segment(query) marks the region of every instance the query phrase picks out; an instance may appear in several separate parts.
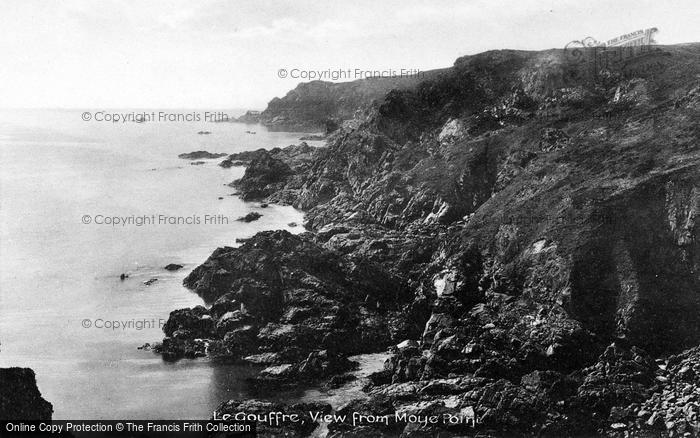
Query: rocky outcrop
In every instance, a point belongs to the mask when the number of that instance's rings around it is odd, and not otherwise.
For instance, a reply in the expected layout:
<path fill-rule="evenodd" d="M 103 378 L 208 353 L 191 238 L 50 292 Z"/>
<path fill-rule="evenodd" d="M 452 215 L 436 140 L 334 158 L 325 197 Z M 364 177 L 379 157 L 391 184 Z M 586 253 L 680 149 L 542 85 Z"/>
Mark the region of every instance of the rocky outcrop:
<path fill-rule="evenodd" d="M 235 122 L 241 123 L 252 124 L 256 124 L 260 122 L 260 116 L 261 112 L 254 110 L 249 110 L 242 115 L 234 119 Z"/>
<path fill-rule="evenodd" d="M 237 301 L 226 349 L 239 355 L 250 354 L 274 367 L 263 373 L 273 380 L 296 373 L 303 361 L 334 353 L 338 347 L 323 341 L 311 350 L 295 334 L 322 327 L 316 302 L 326 309 L 347 309 L 343 317 L 331 310 L 326 334 L 341 333 L 346 341 L 342 353 L 373 351 L 394 345 L 384 370 L 369 377 L 368 398 L 351 403 L 344 409 L 388 415 L 399 412 L 469 417 L 473 423 L 422 425 L 409 422 L 360 426 L 328 425 L 333 436 L 460 436 L 477 433 L 496 435 L 698 435 L 695 367 L 700 336 L 700 246 L 696 225 L 700 207 L 700 160 L 697 98 L 700 44 L 661 47 L 656 70 L 589 71 L 589 66 L 571 62 L 565 51 L 528 52 L 503 50 L 458 59 L 453 67 L 410 87 L 390 90 L 330 136 L 327 147 L 314 152 L 305 167 L 285 178 L 267 179 L 276 163 L 266 156 L 251 173 L 246 191 L 306 210 L 306 227 L 314 233 L 292 239 L 279 235 L 271 247 L 266 233 L 238 249 L 219 249 L 185 283 L 211 302 L 231 293 L 225 302 Z M 371 273 L 357 277 L 347 270 L 348 263 L 371 267 Z M 250 307 L 258 299 L 267 304 Z"/>
<path fill-rule="evenodd" d="M 401 281 L 371 262 L 350 258 L 320 246 L 308 235 L 293 235 L 285 231 L 258 233 L 239 248 L 218 248 L 207 261 L 186 277 L 184 284 L 211 304 L 210 308 L 199 307 L 172 312 L 164 330 L 166 337 L 159 349 L 167 358 L 196 357 L 208 351 L 209 355 L 221 360 L 244 360 L 278 366 L 261 373 L 261 381 L 296 381 L 329 377 L 353 366 L 345 357 L 390 345 L 397 336 L 403 336 L 393 321 L 399 318 L 409 297 Z"/>
<path fill-rule="evenodd" d="M 37 385 L 34 372 L 28 368 L 14 368 L 0 368 L 0 419 L 7 420 L 24 420 L 51 421 L 53 410 L 52 404 L 43 399 Z"/>
<path fill-rule="evenodd" d="M 291 169 L 287 164 L 280 160 L 271 156 L 268 152 L 253 160 L 246 168 L 244 177 L 230 184 L 240 191 L 242 199 L 247 200 L 258 200 L 266 197 L 284 187 L 288 179 L 293 173 Z"/>
<path fill-rule="evenodd" d="M 315 131 L 322 130 L 328 133 L 334 131 L 342 121 L 354 118 L 357 112 L 368 106 L 376 99 L 382 98 L 390 89 L 401 89 L 413 86 L 421 80 L 439 73 L 439 71 L 432 71 L 412 76 L 382 77 L 345 82 L 336 82 L 314 81 L 300 84 L 281 98 L 274 98 L 268 103 L 267 108 L 260 114 L 258 121 L 269 128 L 293 131 Z"/>
<path fill-rule="evenodd" d="M 257 212 L 250 212 L 244 216 L 237 219 L 239 221 L 245 222 L 247 223 L 255 221 L 262 217 L 263 215 Z"/>
<path fill-rule="evenodd" d="M 178 155 L 179 158 L 184 159 L 194 160 L 207 159 L 213 159 L 223 157 L 227 155 L 226 153 L 213 153 L 206 151 L 193 151 L 195 152 L 183 153 Z"/>
<path fill-rule="evenodd" d="M 283 148 L 276 148 L 269 150 L 261 149 L 246 153 L 232 154 L 228 159 L 220 164 L 229 167 L 235 163 L 248 163 L 243 178 L 230 183 L 240 191 L 240 196 L 245 200 L 258 200 L 266 198 L 272 194 L 276 194 L 275 201 L 283 204 L 286 197 L 295 196 L 301 176 L 307 171 L 318 148 L 310 146 L 304 142 L 297 145 L 293 145 Z"/>

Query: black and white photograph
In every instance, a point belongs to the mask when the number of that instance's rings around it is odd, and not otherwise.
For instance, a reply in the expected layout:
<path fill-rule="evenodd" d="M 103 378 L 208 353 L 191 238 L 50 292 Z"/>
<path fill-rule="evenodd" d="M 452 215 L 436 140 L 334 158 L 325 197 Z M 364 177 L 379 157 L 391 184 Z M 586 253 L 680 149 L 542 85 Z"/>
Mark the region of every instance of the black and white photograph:
<path fill-rule="evenodd" d="M 700 5 L 699 1 L 409 0 L 0 0 L 0 437 L 90 438 L 94 437 L 479 438 L 523 437 L 700 438 Z"/>

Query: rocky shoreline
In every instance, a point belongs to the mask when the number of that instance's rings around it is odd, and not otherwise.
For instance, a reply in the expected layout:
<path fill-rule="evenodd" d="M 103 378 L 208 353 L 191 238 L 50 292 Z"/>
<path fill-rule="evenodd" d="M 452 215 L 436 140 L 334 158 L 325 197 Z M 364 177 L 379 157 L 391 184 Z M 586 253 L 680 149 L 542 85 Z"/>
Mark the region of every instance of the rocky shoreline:
<path fill-rule="evenodd" d="M 53 412 L 53 406 L 42 397 L 37 385 L 35 375 L 33 369 L 13 367 L 14 368 L 0 368 L 0 419 L 9 420 L 20 420 L 51 421 Z"/>
<path fill-rule="evenodd" d="M 282 410 L 357 413 L 406 419 L 405 415 L 470 418 L 473 422 L 329 422 L 328 437 L 386 436 L 700 436 L 700 246 L 696 225 L 700 207 L 700 44 L 663 47 L 662 70 L 648 74 L 611 71 L 590 73 L 586 65 L 569 63 L 563 51 L 494 51 L 458 59 L 453 66 L 410 87 L 390 90 L 342 122 L 322 149 L 302 145 L 230 156 L 226 161 L 247 163 L 245 175 L 234 184 L 244 199 L 289 204 L 306 211 L 306 233 L 296 236 L 281 230 L 259 233 L 238 248 L 220 247 L 183 282 L 211 306 L 172 311 L 159 351 L 168 359 L 201 356 L 266 365 L 255 380 L 262 385 L 327 385 L 354 367 L 348 356 L 390 350 L 384 369 L 369 376 L 364 397 L 344 406 L 308 405 L 283 406 L 255 400 L 223 402 L 219 412 Z M 309 436 L 321 423 L 310 421 L 263 430 L 263 436 Z"/>
<path fill-rule="evenodd" d="M 321 131 L 327 133 L 335 131 L 341 121 L 352 118 L 358 109 L 366 107 L 374 100 L 380 98 L 390 90 L 407 88 L 416 84 L 419 80 L 409 77 L 395 77 L 391 78 L 377 78 L 338 83 L 323 81 L 314 81 L 301 83 L 281 98 L 273 98 L 262 112 L 248 112 L 236 120 L 242 123 L 259 123 L 271 130 L 295 132 L 306 132 Z M 427 76 L 436 72 L 426 72 Z"/>

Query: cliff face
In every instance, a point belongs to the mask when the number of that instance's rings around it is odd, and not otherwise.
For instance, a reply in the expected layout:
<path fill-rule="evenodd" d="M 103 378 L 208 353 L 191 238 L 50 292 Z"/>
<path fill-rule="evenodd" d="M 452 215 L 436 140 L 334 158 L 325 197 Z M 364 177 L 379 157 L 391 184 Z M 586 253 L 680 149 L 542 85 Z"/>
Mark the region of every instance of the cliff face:
<path fill-rule="evenodd" d="M 434 224 L 450 226 L 435 266 L 459 265 L 462 246 L 477 245 L 492 270 L 505 270 L 516 276 L 518 283 L 498 289 L 515 297 L 523 296 L 560 306 L 591 330 L 606 337 L 623 335 L 646 348 L 666 350 L 691 344 L 700 340 L 698 285 L 698 243 L 694 231 L 699 199 L 696 113 L 698 98 L 698 49 L 694 46 L 666 48 L 665 69 L 650 77 L 613 77 L 598 81 L 573 80 L 559 85 L 569 66 L 557 61 L 560 52 L 527 53 L 506 51 L 459 59 L 453 70 L 410 90 L 392 91 L 364 116 L 358 127 L 340 131 L 314 163 L 294 203 L 309 211 L 307 224 L 312 230 L 343 221 L 354 212 L 366 215 L 364 220 L 398 230 Z M 550 264 L 561 270 L 555 277 L 541 269 Z M 683 323 L 667 326 L 669 315 Z"/>
<path fill-rule="evenodd" d="M 390 90 L 334 133 L 302 172 L 275 182 L 281 188 L 269 197 L 305 209 L 310 233 L 299 238 L 334 255 L 334 260 L 363 260 L 384 273 L 367 279 L 402 289 L 401 300 L 370 292 L 362 305 L 387 328 L 383 340 L 409 340 L 396 347 L 383 372 L 373 376 L 368 400 L 351 406 L 355 410 L 465 413 L 467 408 L 482 421 L 479 427 L 489 433 L 599 434 L 652 433 L 659 428 L 674 433 L 699 433 L 697 397 L 670 398 L 669 394 L 698 394 L 700 380 L 694 369 L 697 350 L 680 351 L 700 344 L 700 248 L 696 224 L 700 208 L 700 44 L 664 47 L 619 69 L 596 70 L 588 63 L 571 62 L 570 53 L 556 50 L 542 52 L 496 51 L 458 59 L 454 66 L 412 86 Z M 187 277 L 190 287 L 230 269 L 208 262 Z M 381 435 L 422 433 L 407 424 L 362 431 Z M 216 283 L 217 295 L 237 288 L 235 274 Z M 452 436 L 474 431 L 446 425 L 429 430 Z M 242 254 L 218 252 L 215 258 L 234 261 Z M 366 352 L 382 349 L 383 343 L 363 345 Z M 359 432 L 338 426 L 337 436 Z M 396 314 L 387 310 L 397 305 L 408 310 Z M 280 252 L 294 255 L 294 247 L 278 248 Z M 253 246 L 238 250 L 253 254 Z"/>
<path fill-rule="evenodd" d="M 354 118 L 357 111 L 371 104 L 374 100 L 383 97 L 390 89 L 401 89 L 412 86 L 426 77 L 436 74 L 436 72 L 427 72 L 413 77 L 399 77 L 373 78 L 341 83 L 314 81 L 300 84 L 281 98 L 274 98 L 269 102 L 267 108 L 258 116 L 258 121 L 273 129 L 278 129 L 302 131 L 326 130 L 333 131 L 341 121 Z"/>
<path fill-rule="evenodd" d="M 37 386 L 34 372 L 28 368 L 0 368 L 0 419 L 7 420 L 27 420 L 50 421 L 52 417 L 53 409 L 51 404 L 42 398 Z"/>

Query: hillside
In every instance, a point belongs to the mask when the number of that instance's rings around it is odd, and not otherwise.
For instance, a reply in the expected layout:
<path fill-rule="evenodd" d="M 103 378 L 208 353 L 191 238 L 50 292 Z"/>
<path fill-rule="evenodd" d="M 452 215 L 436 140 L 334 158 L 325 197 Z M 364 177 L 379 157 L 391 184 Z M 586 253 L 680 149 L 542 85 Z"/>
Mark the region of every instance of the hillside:
<path fill-rule="evenodd" d="M 435 424 L 421 427 L 403 422 L 365 426 L 331 425 L 331 436 L 461 436 L 478 432 L 486 436 L 540 435 L 559 436 L 676 436 L 700 434 L 698 403 L 700 391 L 700 245 L 696 226 L 700 202 L 700 43 L 661 47 L 609 69 L 600 70 L 562 50 L 535 52 L 504 50 L 469 56 L 417 83 L 386 91 L 344 123 L 299 171 L 277 176 L 269 201 L 289 203 L 306 210 L 308 233 L 296 237 L 284 232 L 260 233 L 240 248 L 220 248 L 184 282 L 214 306 L 172 312 L 163 347 L 170 357 L 204 354 L 199 339 L 210 339 L 209 354 L 237 361 L 253 357 L 272 367 L 260 374 L 259 382 L 323 381 L 348 370 L 347 355 L 392 349 L 383 371 L 372 375 L 366 398 L 350 403 L 344 411 L 459 415 L 479 418 L 476 425 Z M 238 186 L 257 194 L 254 180 L 265 180 L 259 172 L 278 167 L 254 160 Z"/>
<path fill-rule="evenodd" d="M 404 77 L 370 78 L 347 82 L 334 82 L 316 81 L 301 83 L 281 98 L 276 97 L 269 102 L 266 108 L 260 115 L 257 121 L 273 129 L 304 131 L 333 131 L 342 121 L 354 118 L 357 111 L 366 107 L 376 99 L 380 98 L 392 89 L 404 89 L 413 86 L 420 81 L 439 73 L 437 71 L 421 72 L 417 77 Z"/>

